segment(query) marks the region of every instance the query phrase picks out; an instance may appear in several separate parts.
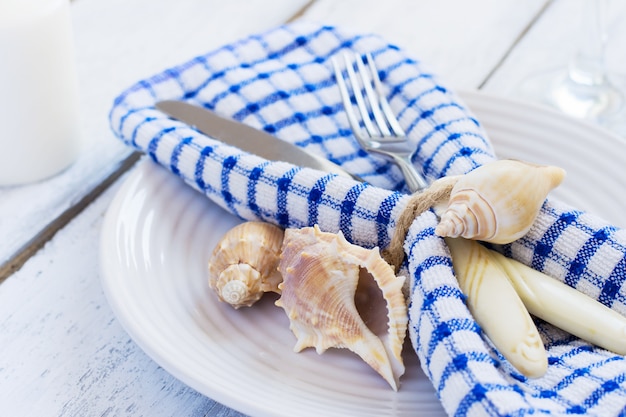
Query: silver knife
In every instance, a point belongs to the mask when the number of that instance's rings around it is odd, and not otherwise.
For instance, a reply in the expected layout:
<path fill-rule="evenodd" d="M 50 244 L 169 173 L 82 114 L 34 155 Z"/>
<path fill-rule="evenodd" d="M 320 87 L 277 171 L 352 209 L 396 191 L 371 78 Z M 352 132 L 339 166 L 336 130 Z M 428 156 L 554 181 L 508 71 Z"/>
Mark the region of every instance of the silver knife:
<path fill-rule="evenodd" d="M 186 123 L 212 138 L 272 161 L 281 161 L 300 166 L 349 177 L 358 181 L 363 180 L 347 172 L 342 168 L 328 160 L 309 153 L 290 143 L 282 141 L 267 133 L 249 126 L 237 121 L 220 116 L 205 108 L 182 101 L 172 100 L 156 102 L 156 108 L 171 117 Z"/>

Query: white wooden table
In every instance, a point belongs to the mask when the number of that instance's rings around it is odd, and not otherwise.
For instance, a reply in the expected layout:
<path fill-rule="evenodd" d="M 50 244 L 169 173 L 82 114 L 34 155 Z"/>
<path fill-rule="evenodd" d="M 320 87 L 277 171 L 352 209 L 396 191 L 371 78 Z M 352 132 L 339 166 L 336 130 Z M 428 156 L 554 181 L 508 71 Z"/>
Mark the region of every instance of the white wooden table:
<path fill-rule="evenodd" d="M 565 64 L 577 46 L 571 41 L 577 29 L 576 0 L 475 0 L 470 2 L 462 0 L 261 0 L 176 0 L 75 0 L 71 5 L 77 54 L 82 107 L 81 124 L 84 145 L 80 159 L 62 174 L 40 183 L 17 187 L 0 188 L 0 410 L 1 416 L 214 416 L 236 416 L 240 415 L 185 386 L 158 366 L 139 349 L 121 327 L 106 302 L 99 282 L 99 238 L 103 215 L 126 173 L 132 170 L 137 156 L 118 142 L 109 129 L 107 116 L 115 96 L 134 82 L 228 42 L 295 19 L 309 19 L 335 25 L 349 26 L 364 32 L 378 32 L 428 64 L 451 88 L 467 90 L 479 89 L 504 96 L 528 74 Z M 608 64 L 611 70 L 626 73 L 626 2 L 610 2 Z"/>

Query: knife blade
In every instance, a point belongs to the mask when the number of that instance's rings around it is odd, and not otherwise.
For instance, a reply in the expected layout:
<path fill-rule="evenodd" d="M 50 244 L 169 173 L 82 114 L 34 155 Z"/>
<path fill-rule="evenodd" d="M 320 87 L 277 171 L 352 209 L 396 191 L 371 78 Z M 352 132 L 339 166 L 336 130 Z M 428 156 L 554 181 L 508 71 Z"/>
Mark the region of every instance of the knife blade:
<path fill-rule="evenodd" d="M 186 123 L 206 135 L 212 138 L 272 161 L 280 161 L 352 178 L 362 182 L 363 180 L 349 173 L 339 166 L 328 160 L 309 153 L 290 143 L 281 140 L 263 131 L 254 128 L 237 121 L 220 116 L 205 108 L 179 100 L 164 100 L 156 103 L 156 108 L 171 117 Z"/>

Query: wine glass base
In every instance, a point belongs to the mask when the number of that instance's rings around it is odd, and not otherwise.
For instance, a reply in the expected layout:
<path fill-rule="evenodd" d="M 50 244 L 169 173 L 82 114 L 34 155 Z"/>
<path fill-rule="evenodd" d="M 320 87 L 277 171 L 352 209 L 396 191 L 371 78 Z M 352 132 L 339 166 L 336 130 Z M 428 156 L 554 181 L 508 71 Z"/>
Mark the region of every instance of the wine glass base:
<path fill-rule="evenodd" d="M 561 69 L 541 73 L 533 76 L 523 81 L 514 92 L 515 96 L 522 99 L 538 102 L 559 110 L 568 115 L 594 122 L 609 129 L 622 136 L 626 136 L 626 97 L 622 91 L 626 91 L 626 78 L 613 75 L 601 83 L 591 85 L 575 82 L 567 70 Z"/>

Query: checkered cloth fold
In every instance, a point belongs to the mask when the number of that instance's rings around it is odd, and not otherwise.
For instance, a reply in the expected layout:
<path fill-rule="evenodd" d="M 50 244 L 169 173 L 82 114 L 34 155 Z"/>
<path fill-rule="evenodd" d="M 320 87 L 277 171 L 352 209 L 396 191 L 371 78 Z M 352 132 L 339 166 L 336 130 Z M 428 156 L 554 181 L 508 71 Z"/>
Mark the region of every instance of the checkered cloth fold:
<path fill-rule="evenodd" d="M 351 134 L 332 72 L 330 57 L 346 49 L 374 55 L 392 107 L 417 149 L 415 165 L 431 180 L 447 175 L 465 173 L 496 157 L 488 139 L 477 120 L 454 93 L 442 86 L 424 65 L 376 35 L 351 33 L 335 28 L 300 21 L 227 45 L 135 84 L 117 98 L 110 113 L 111 128 L 123 142 L 142 151 L 227 210 L 244 219 L 268 221 L 284 227 L 300 227 L 318 224 L 324 231 L 342 231 L 348 240 L 366 247 L 386 247 L 396 227 L 395 220 L 409 201 L 398 168 L 361 150 Z M 546 414 L 626 415 L 626 362 L 623 357 L 598 348 L 540 321 L 536 321 L 549 354 L 549 370 L 543 378 L 528 379 L 515 370 L 482 335 L 479 327 L 467 309 L 453 273 L 447 246 L 433 232 L 437 219 L 428 211 L 413 222 L 405 243 L 411 281 L 410 338 L 424 370 L 432 382 L 447 413 L 452 416 L 480 416 Z M 594 216 L 549 199 L 544 205 L 537 221 L 527 236 L 501 249 L 506 254 L 580 290 L 621 313 L 626 315 L 626 233 Z M 156 100 L 181 98 L 265 131 L 337 163 L 366 180 L 367 184 L 282 162 L 268 161 L 216 141 L 179 122 L 170 119 L 153 108 Z"/>

